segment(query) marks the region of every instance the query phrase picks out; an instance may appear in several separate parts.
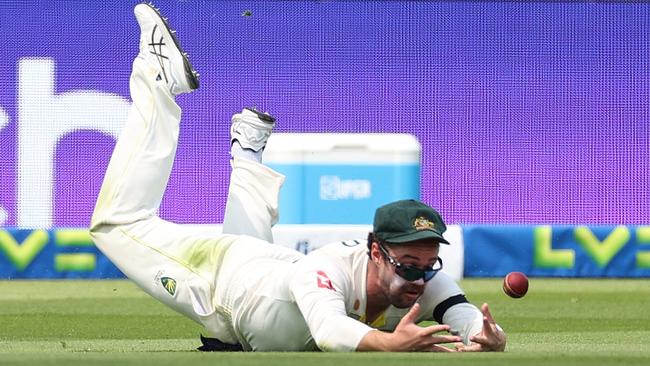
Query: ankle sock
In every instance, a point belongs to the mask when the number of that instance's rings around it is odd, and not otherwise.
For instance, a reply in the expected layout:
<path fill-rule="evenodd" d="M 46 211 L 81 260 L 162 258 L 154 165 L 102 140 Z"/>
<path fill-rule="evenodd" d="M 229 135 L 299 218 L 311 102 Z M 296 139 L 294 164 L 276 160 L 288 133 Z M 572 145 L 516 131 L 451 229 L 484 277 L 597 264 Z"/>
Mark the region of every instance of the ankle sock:
<path fill-rule="evenodd" d="M 242 158 L 254 161 L 261 164 L 262 162 L 262 155 L 263 149 L 256 152 L 256 151 L 247 148 L 243 148 L 240 144 L 238 140 L 234 140 L 231 146 L 231 157 L 235 157 Z"/>

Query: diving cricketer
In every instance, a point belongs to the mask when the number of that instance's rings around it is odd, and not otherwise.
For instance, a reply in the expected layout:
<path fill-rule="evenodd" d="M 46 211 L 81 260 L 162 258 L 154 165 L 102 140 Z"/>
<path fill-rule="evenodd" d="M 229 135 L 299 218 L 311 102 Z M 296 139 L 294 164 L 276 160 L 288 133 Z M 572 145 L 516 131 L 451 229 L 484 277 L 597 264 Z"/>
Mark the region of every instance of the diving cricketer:
<path fill-rule="evenodd" d="M 504 351 L 506 342 L 505 334 L 492 317 L 485 303 L 480 310 L 470 304 L 456 282 L 442 271 L 443 261 L 438 255 L 440 245 L 450 245 L 442 235 L 446 228 L 441 216 L 432 208 L 416 200 L 397 201 L 376 209 L 373 230 L 365 241 L 349 241 L 331 244 L 306 255 L 272 243 L 271 226 L 278 220 L 278 196 L 284 177 L 260 163 L 264 147 L 275 123 L 275 117 L 247 108 L 232 117 L 231 136 L 232 171 L 224 222 L 224 234 L 209 236 L 190 227 L 167 222 L 156 215 L 173 165 L 180 127 L 181 111 L 174 97 L 199 88 L 198 76 L 166 21 L 151 4 L 137 4 L 135 13 L 141 32 L 139 53 L 133 63 L 129 89 L 133 102 L 125 128 L 117 142 L 92 217 L 90 231 L 97 246 L 123 273 L 154 298 L 203 325 L 210 336 L 203 338 L 204 350 L 287 351 Z M 416 324 L 425 320 L 434 320 L 439 324 L 423 327 Z"/>

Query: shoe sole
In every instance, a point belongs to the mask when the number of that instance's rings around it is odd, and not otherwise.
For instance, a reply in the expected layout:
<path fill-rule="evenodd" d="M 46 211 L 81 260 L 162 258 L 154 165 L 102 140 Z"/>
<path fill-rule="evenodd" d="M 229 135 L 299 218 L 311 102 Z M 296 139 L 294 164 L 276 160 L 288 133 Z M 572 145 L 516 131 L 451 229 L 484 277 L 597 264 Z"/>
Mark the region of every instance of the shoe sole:
<path fill-rule="evenodd" d="M 167 33 L 173 41 L 175 46 L 179 52 L 183 60 L 185 75 L 188 82 L 188 86 L 192 89 L 198 89 L 200 85 L 198 77 L 198 73 L 194 70 L 189 60 L 180 45 L 179 41 L 176 37 L 174 32 L 169 25 L 158 9 L 149 3 L 140 3 L 146 6 L 155 13 L 158 18 L 165 28 Z"/>

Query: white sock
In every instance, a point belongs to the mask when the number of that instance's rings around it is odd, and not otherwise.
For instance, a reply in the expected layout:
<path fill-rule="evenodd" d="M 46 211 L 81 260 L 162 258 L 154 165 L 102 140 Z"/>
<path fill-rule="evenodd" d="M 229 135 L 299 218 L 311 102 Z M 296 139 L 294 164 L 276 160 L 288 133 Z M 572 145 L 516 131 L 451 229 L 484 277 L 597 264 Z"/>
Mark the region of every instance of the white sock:
<path fill-rule="evenodd" d="M 235 140 L 231 146 L 231 157 L 235 157 L 242 158 L 254 161 L 261 164 L 262 162 L 262 156 L 263 148 L 257 152 L 251 149 L 243 148 L 240 144 L 238 140 Z"/>

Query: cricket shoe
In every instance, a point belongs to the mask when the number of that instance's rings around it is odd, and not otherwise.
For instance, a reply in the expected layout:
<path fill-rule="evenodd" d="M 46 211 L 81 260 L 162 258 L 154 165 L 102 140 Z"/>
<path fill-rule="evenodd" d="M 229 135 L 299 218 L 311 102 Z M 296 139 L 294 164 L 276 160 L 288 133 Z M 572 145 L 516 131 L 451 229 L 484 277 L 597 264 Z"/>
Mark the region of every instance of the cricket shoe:
<path fill-rule="evenodd" d="M 263 150 L 275 124 L 276 119 L 268 113 L 259 112 L 254 108 L 244 108 L 241 113 L 233 115 L 231 127 L 230 131 L 231 135 L 231 144 L 236 141 L 240 144 L 242 148 L 250 149 L 256 152 Z"/>
<path fill-rule="evenodd" d="M 170 91 L 174 95 L 191 92 L 199 87 L 198 73 L 192 67 L 187 54 L 183 52 L 173 30 L 169 26 L 167 19 L 162 17 L 159 10 L 150 3 L 142 3 L 135 6 L 134 12 L 141 29 L 139 57 L 142 57 L 160 69 L 159 79 L 165 81 Z"/>

